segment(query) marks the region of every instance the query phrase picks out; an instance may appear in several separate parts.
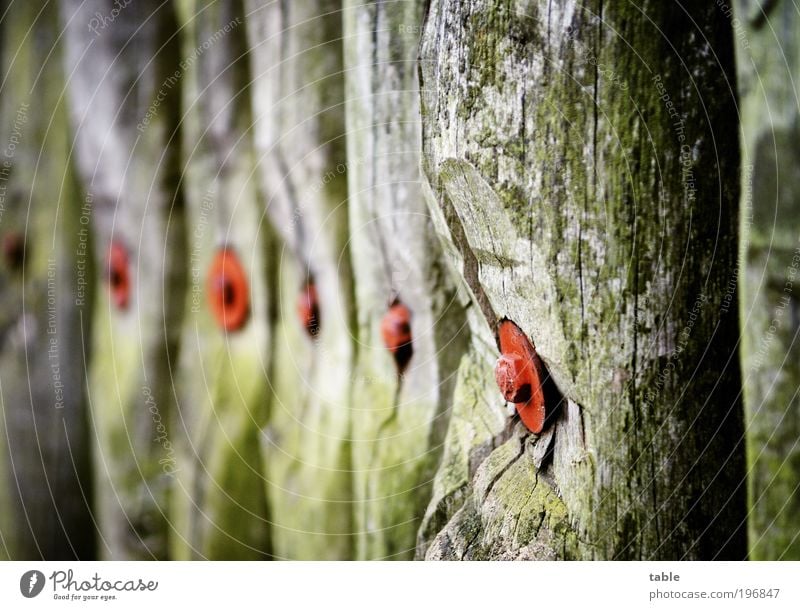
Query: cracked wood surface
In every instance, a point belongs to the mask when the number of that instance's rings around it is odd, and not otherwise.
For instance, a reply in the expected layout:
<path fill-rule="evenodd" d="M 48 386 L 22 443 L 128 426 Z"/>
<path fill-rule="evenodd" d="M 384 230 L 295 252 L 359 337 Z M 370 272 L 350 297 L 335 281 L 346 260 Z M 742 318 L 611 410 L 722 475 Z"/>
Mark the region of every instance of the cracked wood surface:
<path fill-rule="evenodd" d="M 741 403 L 738 399 L 736 311 L 720 312 L 728 275 L 736 262 L 737 200 L 736 112 L 731 94 L 733 58 L 731 34 L 709 1 L 688 9 L 658 2 L 644 2 L 641 7 L 599 2 L 432 0 L 421 46 L 423 165 L 428 182 L 427 199 L 446 252 L 461 283 L 473 338 L 460 369 L 443 459 L 419 538 L 418 555 L 430 558 L 555 558 L 644 559 L 741 558 L 745 555 Z M 497 318 L 509 316 L 531 337 L 563 399 L 554 419 L 553 440 L 529 437 L 513 422 L 508 441 L 508 413 L 492 380 L 492 369 L 497 353 L 492 334 Z M 516 443 L 530 443 L 531 449 L 520 454 Z M 539 442 L 552 443 L 552 449 L 535 448 Z"/>

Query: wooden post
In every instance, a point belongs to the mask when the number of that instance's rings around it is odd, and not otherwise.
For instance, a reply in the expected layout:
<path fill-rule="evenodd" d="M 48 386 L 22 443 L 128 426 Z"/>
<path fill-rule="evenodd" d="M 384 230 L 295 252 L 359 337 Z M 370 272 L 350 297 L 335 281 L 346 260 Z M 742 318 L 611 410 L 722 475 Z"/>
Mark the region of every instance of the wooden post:
<path fill-rule="evenodd" d="M 0 558 L 19 560 L 94 559 L 95 539 L 90 510 L 93 492 L 90 463 L 90 437 L 87 433 L 85 379 L 88 348 L 83 341 L 92 325 L 91 299 L 93 276 L 84 208 L 72 169 L 63 88 L 62 49 L 56 11 L 41 11 L 34 3 L 23 3 L 4 13 L 0 54 L 4 82 L 0 99 L 0 416 Z"/>
<path fill-rule="evenodd" d="M 742 433 L 736 308 L 721 309 L 728 277 L 735 265 L 737 238 L 737 152 L 731 29 L 710 1 L 689 7 L 652 1 L 631 5 L 594 1 L 586 3 L 502 2 L 432 0 L 421 49 L 423 160 L 435 222 L 469 297 L 472 338 L 469 354 L 461 366 L 443 463 L 434 485 L 435 495 L 421 532 L 420 552 L 431 558 L 490 558 L 705 559 L 741 558 L 745 555 Z M 548 402 L 552 420 L 541 435 L 528 435 L 520 423 L 506 429 L 508 413 L 493 380 L 495 324 L 507 315 L 532 339 L 552 381 Z"/>
<path fill-rule="evenodd" d="M 90 209 L 96 264 L 98 271 L 89 381 L 91 418 L 90 434 L 96 440 L 94 461 L 97 480 L 97 521 L 102 534 L 100 554 L 107 559 L 167 558 L 168 497 L 176 466 L 169 421 L 174 406 L 173 379 L 185 294 L 186 277 L 182 195 L 177 189 L 180 175 L 178 137 L 179 97 L 179 49 L 173 5 L 154 0 L 133 1 L 121 9 L 110 0 L 64 0 L 62 7 L 70 111 L 77 167 Z M 127 301 L 112 290 L 111 283 L 121 288 L 127 285 Z M 128 280 L 119 278 L 124 269 Z"/>
<path fill-rule="evenodd" d="M 270 524 L 267 511 L 260 432 L 265 423 L 268 385 L 270 331 L 269 327 L 267 275 L 272 272 L 266 263 L 265 231 L 250 133 L 251 121 L 244 13 L 240 2 L 217 3 L 202 8 L 195 2 L 185 5 L 181 19 L 184 44 L 180 64 L 185 113 L 182 123 L 182 147 L 186 169 L 180 185 L 185 196 L 189 287 L 178 374 L 178 407 L 173 427 L 179 446 L 171 513 L 176 531 L 171 544 L 174 558 L 255 559 L 270 557 Z M 246 300 L 247 312 L 242 324 L 226 331 L 215 316 L 209 293 L 212 282 L 231 282 L 232 269 L 223 268 L 220 277 L 210 277 L 213 262 L 224 248 L 233 255 L 226 264 L 241 263 L 246 284 L 228 300 Z"/>
<path fill-rule="evenodd" d="M 273 551 L 276 558 L 307 559 L 347 559 L 353 556 L 351 422 L 356 413 L 351 402 L 354 350 L 354 316 L 352 276 L 348 246 L 346 168 L 341 36 L 341 2 L 326 0 L 315 3 L 246 1 L 252 80 L 253 129 L 258 155 L 258 172 L 266 204 L 266 214 L 282 242 L 276 250 L 274 301 L 275 320 L 272 341 L 269 423 L 263 440 L 267 492 L 273 524 Z M 318 308 L 308 333 L 298 307 L 309 282 L 313 282 L 318 298 Z"/>
<path fill-rule="evenodd" d="M 417 53 L 424 14 L 424 2 L 347 2 L 344 11 L 345 81 L 346 87 L 350 237 L 358 311 L 358 358 L 353 391 L 353 473 L 357 559 L 408 559 L 414 556 L 417 529 L 431 493 L 432 478 L 441 456 L 442 441 L 448 421 L 456 368 L 466 344 L 467 326 L 422 194 L 420 167 L 421 150 Z M 411 359 L 401 367 L 386 347 L 381 328 L 390 306 L 396 300 L 411 312 Z"/>
<path fill-rule="evenodd" d="M 739 0 L 733 15 L 729 7 L 725 16 L 734 26 L 738 62 L 742 144 L 742 244 L 741 273 L 730 281 L 728 301 L 736 299 L 736 279 L 741 287 L 742 357 L 746 414 L 749 508 L 749 536 L 750 558 L 762 560 L 800 560 L 800 528 L 796 516 L 800 510 L 800 403 L 800 341 L 797 334 L 800 329 L 800 226 L 798 222 L 800 187 L 800 117 L 797 82 L 800 77 L 797 32 L 800 23 L 795 6 L 788 1 L 759 2 Z"/>

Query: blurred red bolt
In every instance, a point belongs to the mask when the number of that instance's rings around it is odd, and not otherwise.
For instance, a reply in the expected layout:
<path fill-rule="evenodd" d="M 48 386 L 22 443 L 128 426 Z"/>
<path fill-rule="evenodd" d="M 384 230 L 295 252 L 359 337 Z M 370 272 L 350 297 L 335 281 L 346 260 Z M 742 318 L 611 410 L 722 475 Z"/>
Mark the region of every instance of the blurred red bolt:
<path fill-rule="evenodd" d="M 121 310 L 127 309 L 130 298 L 131 287 L 128 254 L 126 249 L 118 241 L 112 240 L 109 247 L 107 268 L 109 287 L 112 301 L 117 308 Z"/>
<path fill-rule="evenodd" d="M 513 321 L 503 318 L 498 327 L 497 338 L 501 356 L 496 363 L 495 376 L 498 385 L 506 401 L 514 403 L 522 421 L 531 432 L 538 434 L 543 429 L 545 417 L 544 392 L 542 386 L 543 368 L 534 347 L 521 329 Z"/>
<path fill-rule="evenodd" d="M 411 314 L 409 308 L 396 299 L 381 321 L 381 333 L 386 347 L 393 355 L 399 371 L 403 372 L 413 354 L 411 330 Z"/>
<path fill-rule="evenodd" d="M 249 291 L 246 273 L 234 251 L 228 247 L 222 247 L 215 255 L 211 263 L 208 276 L 208 299 L 212 312 L 221 328 L 226 331 L 235 331 L 241 329 L 245 324 L 249 316 Z"/>
<path fill-rule="evenodd" d="M 2 247 L 3 257 L 8 267 L 12 269 L 19 269 L 23 264 L 25 253 L 25 239 L 19 232 L 11 232 L 3 236 Z"/>
<path fill-rule="evenodd" d="M 320 325 L 319 306 L 317 292 L 314 281 L 310 280 L 302 289 L 298 301 L 297 308 L 299 319 L 310 336 L 314 337 L 318 334 Z"/>

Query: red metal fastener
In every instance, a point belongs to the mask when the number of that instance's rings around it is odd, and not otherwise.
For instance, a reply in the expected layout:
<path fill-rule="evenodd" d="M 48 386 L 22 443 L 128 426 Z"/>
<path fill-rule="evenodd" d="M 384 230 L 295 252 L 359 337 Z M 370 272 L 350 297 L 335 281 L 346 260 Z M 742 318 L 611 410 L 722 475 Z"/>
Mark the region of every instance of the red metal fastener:
<path fill-rule="evenodd" d="M 246 273 L 234 251 L 228 247 L 222 247 L 215 255 L 211 263 L 208 276 L 208 298 L 211 309 L 219 325 L 226 331 L 235 331 L 241 329 L 245 324 L 249 316 L 249 291 Z"/>
<path fill-rule="evenodd" d="M 506 401 L 517 403 L 523 403 L 529 400 L 531 396 L 531 386 L 527 379 L 527 371 L 524 369 L 526 364 L 523 358 L 516 354 L 511 354 L 507 355 L 503 355 L 498 359 L 495 371 L 496 381 L 502 392 Z"/>
<path fill-rule="evenodd" d="M 498 324 L 497 339 L 501 355 L 496 364 L 495 375 L 498 386 L 506 400 L 514 403 L 522 421 L 530 431 L 537 434 L 541 432 L 544 426 L 545 414 L 544 394 L 542 385 L 543 367 L 533 345 L 523 331 L 511 320 L 505 318 Z"/>
<path fill-rule="evenodd" d="M 12 269 L 18 269 L 22 267 L 25 255 L 25 239 L 22 234 L 15 231 L 4 235 L 2 242 L 2 247 L 3 257 L 8 267 Z"/>
<path fill-rule="evenodd" d="M 112 240 L 109 246 L 107 269 L 110 292 L 112 301 L 117 308 L 121 310 L 127 309 L 129 303 L 131 288 L 128 253 L 124 246 L 116 240 Z"/>
<path fill-rule="evenodd" d="M 381 322 L 381 331 L 385 346 L 392 353 L 399 371 L 402 373 L 405 369 L 413 354 L 411 327 L 411 313 L 407 306 L 396 299 L 388 309 Z"/>
<path fill-rule="evenodd" d="M 318 297 L 316 287 L 313 279 L 310 279 L 301 290 L 297 306 L 298 315 L 302 324 L 310 336 L 314 337 L 318 334 L 320 326 L 320 321 Z"/>

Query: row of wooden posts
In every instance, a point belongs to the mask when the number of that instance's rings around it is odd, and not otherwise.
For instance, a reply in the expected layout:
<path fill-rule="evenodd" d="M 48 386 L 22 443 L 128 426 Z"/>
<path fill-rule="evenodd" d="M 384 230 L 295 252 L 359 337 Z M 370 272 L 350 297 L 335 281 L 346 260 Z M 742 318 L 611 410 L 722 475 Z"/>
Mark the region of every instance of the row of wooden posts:
<path fill-rule="evenodd" d="M 786 464 L 798 453 L 781 438 L 779 447 L 741 393 L 758 402 L 767 364 L 749 367 L 764 316 L 750 318 L 741 369 L 737 285 L 740 195 L 739 117 L 727 83 L 735 69 L 732 29 L 709 1 L 680 13 L 668 3 L 643 2 L 647 18 L 620 5 L 452 0 L 270 2 L 259 0 L 63 0 L 43 6 L 15 3 L 2 20 L 0 165 L 0 367 L 1 423 L 0 555 L 7 558 L 216 559 L 677 559 L 793 556 L 800 546 L 784 505 L 776 509 L 773 474 L 790 487 L 792 474 L 743 449 L 774 449 Z M 665 98 L 680 109 L 683 132 L 693 146 L 688 190 L 681 141 Z M 751 286 L 746 306 L 766 312 L 760 290 Z M 702 87 L 686 88 L 686 78 L 702 73 Z M 794 351 L 785 325 L 776 341 Z M 792 251 L 783 237 L 777 257 Z"/>

